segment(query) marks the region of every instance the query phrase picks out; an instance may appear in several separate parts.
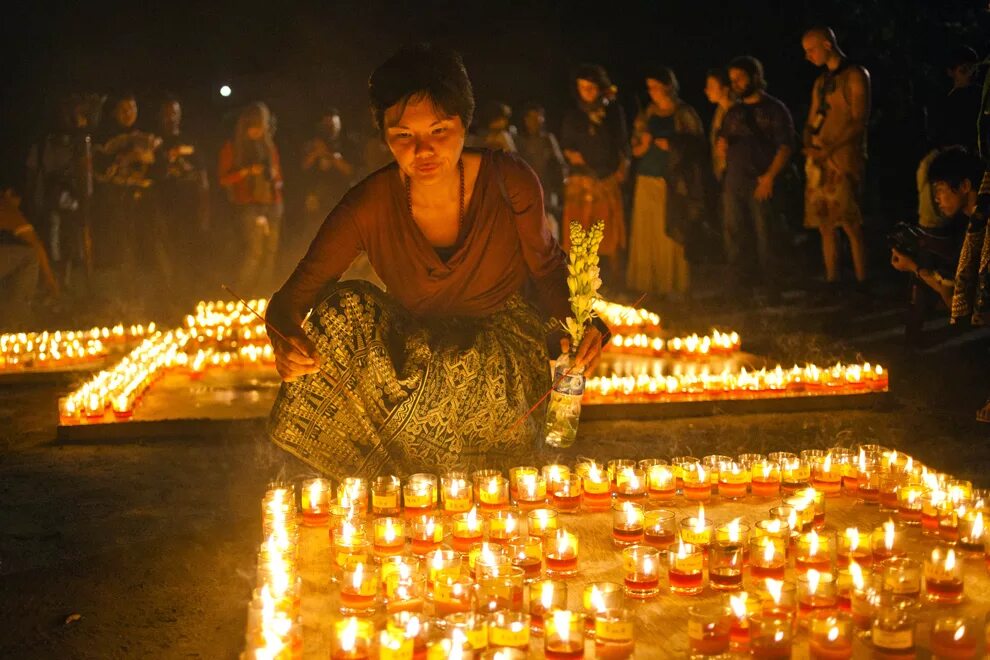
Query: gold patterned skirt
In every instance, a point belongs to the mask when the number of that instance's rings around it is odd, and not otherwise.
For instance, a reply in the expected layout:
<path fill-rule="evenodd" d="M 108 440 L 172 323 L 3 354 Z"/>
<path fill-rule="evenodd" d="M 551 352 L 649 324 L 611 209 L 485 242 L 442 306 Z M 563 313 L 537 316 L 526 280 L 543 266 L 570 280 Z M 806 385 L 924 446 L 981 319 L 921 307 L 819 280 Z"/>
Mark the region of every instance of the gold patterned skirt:
<path fill-rule="evenodd" d="M 534 454 L 538 432 L 542 429 L 544 410 L 540 408 L 513 430 L 513 425 L 550 386 L 545 327 L 532 307 L 517 294 L 499 311 L 487 317 L 417 319 L 379 289 L 365 282 L 353 281 L 335 285 L 327 298 L 315 308 L 303 328 L 321 353 L 321 371 L 282 385 L 271 414 L 269 430 L 274 443 L 332 478 L 479 469 L 520 464 Z"/>

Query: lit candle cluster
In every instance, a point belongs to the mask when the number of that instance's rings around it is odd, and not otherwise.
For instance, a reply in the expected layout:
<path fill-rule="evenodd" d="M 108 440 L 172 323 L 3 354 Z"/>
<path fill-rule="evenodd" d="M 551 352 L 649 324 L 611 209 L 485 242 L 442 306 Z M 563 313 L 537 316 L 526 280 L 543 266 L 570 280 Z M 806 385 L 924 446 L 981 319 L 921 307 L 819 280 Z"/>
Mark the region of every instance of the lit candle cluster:
<path fill-rule="evenodd" d="M 593 304 L 594 311 L 611 329 L 613 333 L 643 332 L 653 335 L 661 330 L 661 321 L 658 315 L 645 309 L 639 309 L 629 306 L 605 301 L 598 298 Z"/>
<path fill-rule="evenodd" d="M 47 369 L 55 369 L 87 364 L 105 358 L 113 347 L 155 334 L 155 323 L 144 325 L 118 325 L 111 327 L 95 327 L 89 330 L 61 331 L 50 331 L 0 334 L 0 373 Z"/>
<path fill-rule="evenodd" d="M 714 329 L 708 336 L 701 336 L 694 334 L 684 337 L 675 337 L 665 340 L 663 338 L 642 333 L 630 334 L 614 334 L 607 350 L 611 352 L 659 357 L 669 356 L 678 357 L 691 357 L 713 355 L 727 355 L 739 350 L 741 342 L 739 335 L 735 332 L 724 333 Z"/>

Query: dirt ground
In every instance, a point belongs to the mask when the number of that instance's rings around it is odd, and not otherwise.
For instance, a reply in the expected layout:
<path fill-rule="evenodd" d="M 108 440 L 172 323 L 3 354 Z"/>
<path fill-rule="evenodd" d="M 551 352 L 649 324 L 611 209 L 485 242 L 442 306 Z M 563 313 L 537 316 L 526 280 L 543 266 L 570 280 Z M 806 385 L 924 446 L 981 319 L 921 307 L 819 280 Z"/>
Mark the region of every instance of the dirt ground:
<path fill-rule="evenodd" d="M 0 637 L 0 657 L 21 658 L 234 658 L 242 647 L 247 602 L 254 582 L 254 559 L 260 532 L 259 502 L 266 483 L 275 476 L 296 477 L 306 470 L 269 445 L 260 427 L 252 434 L 105 444 L 67 445 L 54 443 L 56 398 L 68 385 L 0 388 Z M 828 307 L 801 298 L 776 308 L 748 305 L 736 309 L 700 302 L 669 309 L 671 325 L 704 332 L 711 326 L 738 328 L 750 352 L 779 356 L 784 364 L 809 359 L 822 363 L 860 358 L 878 361 L 892 372 L 892 392 L 883 404 L 871 410 L 730 416 L 645 422 L 596 422 L 582 424 L 578 444 L 566 454 L 610 458 L 796 449 L 873 441 L 904 449 L 930 464 L 990 488 L 990 425 L 976 424 L 973 414 L 989 393 L 987 339 L 979 334 L 922 351 L 905 349 L 897 331 L 899 319 L 895 306 L 882 302 L 873 308 Z"/>

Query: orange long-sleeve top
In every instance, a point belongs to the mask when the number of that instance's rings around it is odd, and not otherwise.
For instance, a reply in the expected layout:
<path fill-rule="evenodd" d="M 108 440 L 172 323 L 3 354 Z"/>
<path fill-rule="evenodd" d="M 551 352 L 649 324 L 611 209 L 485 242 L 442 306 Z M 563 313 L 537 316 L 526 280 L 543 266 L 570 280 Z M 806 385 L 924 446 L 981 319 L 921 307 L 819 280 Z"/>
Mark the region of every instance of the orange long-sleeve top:
<path fill-rule="evenodd" d="M 231 201 L 235 204 L 271 203 L 255 199 L 252 189 L 248 182 L 249 175 L 239 171 L 234 162 L 233 142 L 229 141 L 224 144 L 219 153 L 218 174 L 218 180 L 221 185 L 229 189 Z M 273 188 L 273 202 L 277 203 L 282 200 L 282 186 L 283 182 L 278 149 L 273 147 L 271 155 L 271 172 Z"/>

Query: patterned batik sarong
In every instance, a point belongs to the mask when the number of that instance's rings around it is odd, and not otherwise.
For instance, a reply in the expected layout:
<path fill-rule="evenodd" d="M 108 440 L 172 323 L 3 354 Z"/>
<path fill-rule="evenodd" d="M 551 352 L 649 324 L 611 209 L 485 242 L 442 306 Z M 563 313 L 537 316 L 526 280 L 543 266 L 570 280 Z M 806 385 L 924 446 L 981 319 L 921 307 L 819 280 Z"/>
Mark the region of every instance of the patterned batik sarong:
<path fill-rule="evenodd" d="M 819 167 L 817 172 L 813 172 L 814 164 L 807 166 L 808 176 L 805 192 L 805 227 L 810 229 L 819 228 L 829 228 L 848 225 L 862 225 L 862 214 L 859 202 L 861 177 L 840 169 L 828 160 Z"/>
<path fill-rule="evenodd" d="M 514 423 L 549 389 L 550 379 L 545 341 L 546 329 L 533 308 L 518 295 L 510 298 L 502 310 L 484 318 L 416 319 L 379 289 L 363 281 L 335 284 L 328 298 L 316 307 L 303 327 L 322 357 L 321 371 L 282 385 L 270 416 L 270 432 L 274 443 L 332 478 L 468 470 L 516 465 L 533 455 L 537 434 L 542 428 L 546 409 L 541 407 L 509 433 Z"/>

